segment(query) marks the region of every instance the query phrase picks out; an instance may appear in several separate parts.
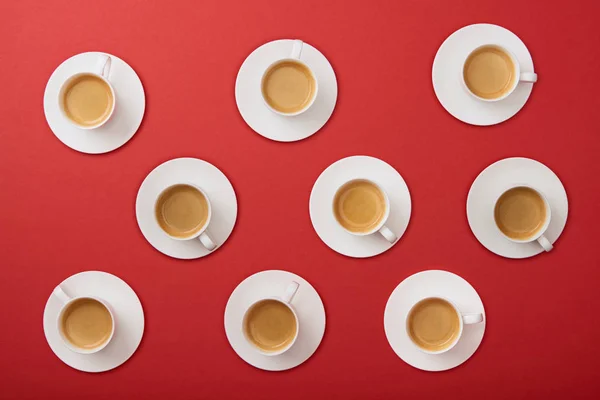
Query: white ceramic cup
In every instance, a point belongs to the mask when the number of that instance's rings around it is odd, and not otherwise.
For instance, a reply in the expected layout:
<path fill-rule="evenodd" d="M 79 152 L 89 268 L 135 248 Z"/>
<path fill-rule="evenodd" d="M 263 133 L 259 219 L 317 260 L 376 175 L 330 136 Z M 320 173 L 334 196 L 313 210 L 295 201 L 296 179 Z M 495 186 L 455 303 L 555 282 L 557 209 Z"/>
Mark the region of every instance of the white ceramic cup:
<path fill-rule="evenodd" d="M 85 72 L 83 71 L 72 75 L 63 82 L 59 91 L 58 98 L 59 108 L 65 119 L 78 128 L 86 130 L 90 130 L 98 128 L 105 124 L 112 116 L 114 112 L 117 98 L 113 87 L 108 78 L 109 78 L 112 61 L 111 57 L 104 55 L 100 55 L 94 70 L 90 72 Z M 93 126 L 84 126 L 77 124 L 68 117 L 64 109 L 64 101 L 63 101 L 66 90 L 74 79 L 76 79 L 84 75 L 93 75 L 104 81 L 108 86 L 111 92 L 113 99 L 112 107 L 108 116 L 104 120 Z"/>
<path fill-rule="evenodd" d="M 269 65 L 263 73 L 260 85 L 260 89 L 264 104 L 274 113 L 284 116 L 296 116 L 301 114 L 308 110 L 313 105 L 318 93 L 318 80 L 313 70 L 304 62 L 300 60 L 302 50 L 304 43 L 300 40 L 294 40 L 292 51 L 290 56 L 285 58 L 279 59 Z M 289 61 L 301 64 L 311 73 L 315 83 L 315 90 L 311 101 L 302 109 L 296 112 L 288 113 L 281 112 L 271 107 L 264 95 L 262 88 L 268 72 L 275 66 L 280 63 Z"/>
<path fill-rule="evenodd" d="M 520 187 L 527 188 L 537 193 L 544 202 L 546 213 L 546 219 L 543 226 L 536 234 L 529 238 L 522 240 L 513 239 L 504 234 L 497 225 L 494 213 L 492 216 L 497 229 L 504 237 L 513 242 L 518 243 L 527 243 L 537 241 L 547 253 L 553 249 L 552 243 L 544 236 L 544 234 L 550 224 L 551 216 L 551 209 L 547 198 L 538 190 L 528 185 L 522 184 L 514 184 L 502 191 L 494 203 L 494 212 L 498 201 L 503 194 L 512 189 Z"/>
<path fill-rule="evenodd" d="M 501 45 L 493 44 L 485 44 L 474 49 L 468 54 L 463 63 L 463 68 L 461 68 L 461 80 L 464 87 L 468 93 L 479 100 L 487 102 L 494 102 L 502 100 L 512 94 L 520 82 L 534 83 L 537 82 L 537 74 L 533 72 L 521 72 L 519 61 L 511 51 Z M 515 79 L 513 84 L 509 91 L 506 92 L 503 96 L 492 99 L 486 99 L 478 96 L 470 90 L 464 79 L 464 67 L 471 54 L 484 47 L 495 47 L 506 53 L 511 58 L 514 68 L 513 74 L 519 79 Z"/>
<path fill-rule="evenodd" d="M 58 315 L 56 323 L 57 329 L 62 340 L 65 346 L 72 351 L 81 354 L 91 354 L 99 352 L 107 346 L 111 341 L 114 335 L 116 323 L 115 318 L 111 309 L 107 302 L 97 297 L 89 296 L 84 296 L 70 297 L 58 286 L 53 290 L 53 295 L 61 301 L 62 307 Z M 65 312 L 72 303 L 81 299 L 92 299 L 102 304 L 109 312 L 112 322 L 112 329 L 109 337 L 107 341 L 101 345 L 92 349 L 86 349 L 80 348 L 72 344 L 66 337 L 62 329 L 62 320 Z"/>
<path fill-rule="evenodd" d="M 206 193 L 199 187 L 197 185 L 185 182 L 180 182 L 169 186 L 162 190 L 156 198 L 153 210 L 156 210 L 156 204 L 163 193 L 174 186 L 183 185 L 191 186 L 200 192 L 206 199 L 208 206 L 208 217 L 203 227 L 196 233 L 187 237 L 182 238 L 173 236 L 161 229 L 166 235 L 175 240 L 182 241 L 192 240 L 198 238 L 205 248 L 210 251 L 214 250 L 217 246 L 215 241 L 208 235 L 207 229 L 211 221 L 212 215 L 212 208 L 210 199 Z M 156 220 L 156 213 L 154 217 L 157 224 L 160 228 L 160 224 Z"/>
<path fill-rule="evenodd" d="M 445 298 L 437 296 L 429 296 L 421 299 L 414 303 L 406 317 L 405 321 L 406 333 L 413 345 L 421 351 L 427 354 L 431 354 L 435 355 L 444 353 L 450 351 L 460 340 L 463 334 L 464 326 L 483 322 L 483 313 L 462 314 L 456 305 L 451 301 Z M 452 306 L 458 317 L 459 321 L 459 333 L 450 345 L 442 350 L 434 351 L 430 351 L 422 348 L 412 341 L 409 331 L 409 317 L 415 306 L 421 302 L 429 299 L 439 299 L 446 302 Z"/>
<path fill-rule="evenodd" d="M 297 340 L 300 329 L 300 326 L 298 316 L 291 303 L 299 288 L 299 284 L 293 280 L 287 287 L 282 297 L 273 297 L 261 298 L 250 305 L 247 309 L 244 315 L 241 328 L 245 339 L 257 352 L 266 356 L 274 356 L 283 354 L 291 348 Z M 276 352 L 266 352 L 255 345 L 249 337 L 245 329 L 248 316 L 253 307 L 259 303 L 266 300 L 274 300 L 284 305 L 293 313 L 296 324 L 296 333 L 293 339 L 288 346 Z"/>
<path fill-rule="evenodd" d="M 390 210 L 390 201 L 387 192 L 379 185 L 370 179 L 364 178 L 355 178 L 345 182 L 339 186 L 335 193 L 332 203 L 332 213 L 336 222 L 337 222 L 340 227 L 350 234 L 357 236 L 367 236 L 379 232 L 385 239 L 391 243 L 396 243 L 397 237 L 385 224 L 389 218 Z M 383 195 L 385 200 L 385 214 L 384 216 L 378 225 L 369 231 L 357 233 L 347 230 L 335 217 L 335 199 L 338 192 L 343 186 L 352 182 L 359 181 L 366 181 L 377 187 Z"/>

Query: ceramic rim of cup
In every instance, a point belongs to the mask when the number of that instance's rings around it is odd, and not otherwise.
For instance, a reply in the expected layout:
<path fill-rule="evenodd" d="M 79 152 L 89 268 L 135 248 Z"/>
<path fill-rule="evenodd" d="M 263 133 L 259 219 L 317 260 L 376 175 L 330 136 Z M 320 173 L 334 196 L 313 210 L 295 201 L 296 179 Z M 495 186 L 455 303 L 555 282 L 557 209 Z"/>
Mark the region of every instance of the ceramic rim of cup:
<path fill-rule="evenodd" d="M 331 211 L 337 224 L 348 233 L 357 236 L 367 236 L 373 234 L 377 232 L 384 226 L 387 221 L 389 217 L 391 207 L 388 194 L 381 186 L 372 180 L 367 178 L 353 178 L 342 183 L 336 190 L 332 202 L 332 207 Z M 385 215 L 377 226 L 371 230 L 367 232 L 353 232 L 345 228 L 335 217 L 335 199 L 337 194 L 341 188 L 345 185 L 358 180 L 366 181 L 372 184 L 378 188 L 383 194 L 385 199 L 386 207 Z"/>
<path fill-rule="evenodd" d="M 551 217 L 551 208 L 549 203 L 545 195 L 538 190 L 533 187 L 526 184 L 515 184 L 502 191 L 498 197 L 496 198 L 492 212 L 492 217 L 494 224 L 496 228 L 502 235 L 502 236 L 511 241 L 517 243 L 529 243 L 535 241 L 543 235 L 548 228 L 550 223 Z M 544 202 L 547 214 L 546 219 L 543 226 L 539 229 L 538 233 L 527 239 L 522 240 L 510 238 L 499 228 L 495 218 L 495 212 L 496 206 L 500 197 L 510 190 L 517 188 L 527 188 L 533 191 L 540 196 Z"/>
<path fill-rule="evenodd" d="M 478 46 L 469 52 L 463 62 L 461 70 L 461 81 L 464 87 L 469 94 L 478 100 L 491 103 L 503 100 L 512 94 L 517 87 L 520 81 L 520 65 L 516 57 L 513 52 L 509 50 L 505 47 L 501 45 L 490 43 Z M 471 91 L 465 81 L 464 76 L 464 69 L 466 62 L 473 53 L 484 47 L 495 47 L 508 54 L 512 61 L 514 66 L 514 72 L 516 76 L 515 80 L 511 88 L 503 95 L 497 98 L 491 99 L 487 99 L 480 97 Z"/>
<path fill-rule="evenodd" d="M 158 226 L 161 231 L 170 238 L 174 240 L 183 241 L 191 240 L 197 238 L 206 231 L 212 218 L 212 206 L 209 198 L 207 194 L 198 186 L 194 184 L 185 182 L 187 183 L 178 183 L 172 184 L 163 189 L 156 197 L 153 208 L 154 212 L 154 220 Z M 185 185 L 190 186 L 198 190 L 205 198 L 207 202 L 208 206 L 208 215 L 207 219 L 205 223 L 199 231 L 192 235 L 187 237 L 182 238 L 173 236 L 164 231 L 158 222 L 156 218 L 156 204 L 161 195 L 169 189 L 178 185 Z"/>
<path fill-rule="evenodd" d="M 63 343 L 69 350 L 81 354 L 94 354 L 104 349 L 113 339 L 116 327 L 116 321 L 110 306 L 103 300 L 97 297 L 89 296 L 79 296 L 73 298 L 63 305 L 58 315 L 56 328 Z M 88 299 L 96 301 L 100 303 L 108 310 L 112 323 L 112 329 L 109 338 L 101 345 L 92 349 L 83 349 L 72 344 L 68 340 L 65 336 L 61 327 L 63 314 L 71 304 L 76 301 L 82 299 Z"/>
<path fill-rule="evenodd" d="M 252 303 L 246 310 L 242 319 L 242 333 L 247 343 L 254 349 L 261 354 L 267 356 L 275 356 L 280 355 L 288 351 L 295 344 L 298 337 L 300 329 L 298 317 L 296 312 L 291 304 L 284 302 L 281 298 L 273 297 L 269 297 L 260 299 Z M 249 339 L 245 328 L 245 324 L 249 311 L 257 304 L 263 301 L 267 301 L 268 300 L 273 300 L 278 302 L 286 306 L 292 313 L 294 317 L 296 324 L 296 333 L 293 339 L 289 345 L 282 349 L 278 351 L 272 352 L 267 352 L 263 350 L 257 346 Z"/>
<path fill-rule="evenodd" d="M 260 85 L 261 97 L 266 107 L 276 114 L 284 116 L 296 116 L 301 114 L 307 111 L 314 103 L 317 97 L 319 88 L 318 81 L 314 72 L 306 63 L 299 59 L 286 57 L 275 61 L 268 66 L 263 73 L 261 78 Z M 296 112 L 291 113 L 287 113 L 279 111 L 273 108 L 267 101 L 262 90 L 265 78 L 267 74 L 272 68 L 281 63 L 286 61 L 299 63 L 305 67 L 310 73 L 315 83 L 315 89 L 312 98 L 308 104 L 302 109 Z"/>
<path fill-rule="evenodd" d="M 74 126 L 80 129 L 85 130 L 92 130 L 100 127 L 110 120 L 114 112 L 116 105 L 116 97 L 113 86 L 107 79 L 100 75 L 92 72 L 80 72 L 70 76 L 64 81 L 59 90 L 58 99 L 59 109 L 64 118 L 70 123 Z M 63 99 L 67 85 L 74 79 L 84 75 L 91 75 L 101 79 L 107 84 L 111 92 L 113 100 L 111 109 L 108 115 L 104 120 L 97 124 L 92 126 L 82 126 L 76 123 L 68 117 L 64 110 L 64 104 Z"/>
<path fill-rule="evenodd" d="M 463 318 L 461 313 L 457 307 L 453 302 L 446 298 L 439 296 L 429 296 L 420 299 L 413 304 L 410 309 L 405 318 L 405 331 L 411 343 L 418 349 L 423 352 L 427 354 L 435 355 L 442 354 L 449 351 L 456 346 L 462 337 L 464 326 Z M 458 317 L 459 321 L 459 331 L 457 336 L 455 340 L 447 347 L 441 350 L 433 351 L 427 350 L 422 348 L 414 342 L 409 332 L 408 323 L 411 313 L 416 305 L 426 300 L 430 300 L 431 299 L 438 299 L 446 302 L 451 305 Z"/>

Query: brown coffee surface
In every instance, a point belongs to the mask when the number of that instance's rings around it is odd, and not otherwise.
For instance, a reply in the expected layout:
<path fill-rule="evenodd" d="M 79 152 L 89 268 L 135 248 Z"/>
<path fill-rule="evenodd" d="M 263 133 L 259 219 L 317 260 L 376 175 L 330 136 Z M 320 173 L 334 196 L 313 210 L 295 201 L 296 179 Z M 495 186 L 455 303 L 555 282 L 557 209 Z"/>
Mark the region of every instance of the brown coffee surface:
<path fill-rule="evenodd" d="M 180 238 L 184 238 L 192 236 L 202 229 L 206 223 L 209 215 L 209 209 L 208 202 L 204 195 L 198 189 L 189 185 L 181 184 L 172 186 L 163 192 L 159 197 L 156 203 L 155 210 L 156 219 L 160 227 L 169 235 Z"/>
<path fill-rule="evenodd" d="M 255 304 L 248 312 L 245 322 L 244 330 L 247 338 L 257 347 L 263 351 L 268 352 L 277 352 L 289 346 L 293 341 L 297 331 L 297 327 L 296 320 L 293 313 L 287 306 L 276 300 L 264 300 Z"/>
<path fill-rule="evenodd" d="M 65 337 L 73 346 L 87 350 L 91 350 L 104 344 L 110 337 L 113 327 L 113 323 L 109 310 L 97 300 L 86 298 L 76 300 L 70 304 L 63 314 L 61 322 L 61 328 Z"/>
<path fill-rule="evenodd" d="M 295 113 L 305 108 L 312 100 L 315 94 L 316 86 L 315 79 L 308 68 L 298 62 L 290 61 L 283 61 L 271 67 L 265 75 L 262 85 L 262 89 L 263 95 L 269 105 L 274 109 L 283 113 Z"/>
<path fill-rule="evenodd" d="M 78 125 L 85 127 L 97 125 L 109 117 L 114 101 L 110 88 L 105 81 L 94 75 L 86 74 L 73 79 L 65 90 L 62 101 L 63 101 L 64 110 L 68 118 Z"/>
<path fill-rule="evenodd" d="M 365 233 L 371 231 L 380 224 L 386 213 L 386 204 L 385 197 L 379 188 L 372 183 L 366 180 L 354 180 L 343 185 L 337 192 L 334 198 L 333 207 L 335 217 L 340 224 L 346 229 L 352 232 L 359 233 Z"/>
<path fill-rule="evenodd" d="M 500 197 L 495 205 L 494 216 L 498 228 L 508 237 L 517 240 L 526 240 L 536 235 L 544 225 L 547 217 L 545 202 L 541 196 L 533 189 L 526 187 L 518 187 L 509 190 Z"/>
<path fill-rule="evenodd" d="M 421 348 L 428 351 L 441 351 L 451 346 L 457 339 L 460 332 L 460 317 L 450 303 L 442 299 L 436 298 L 429 298 L 421 301 L 414 306 L 409 314 L 407 321 L 407 329 L 409 336 L 414 343 Z"/>
<path fill-rule="evenodd" d="M 480 97 L 486 99 L 495 99 L 504 96 L 513 86 L 517 78 L 515 75 L 515 66 L 510 55 L 501 49 L 495 46 L 484 46 L 470 54 L 465 63 L 463 71 L 464 79 L 467 86 L 471 92 Z"/>

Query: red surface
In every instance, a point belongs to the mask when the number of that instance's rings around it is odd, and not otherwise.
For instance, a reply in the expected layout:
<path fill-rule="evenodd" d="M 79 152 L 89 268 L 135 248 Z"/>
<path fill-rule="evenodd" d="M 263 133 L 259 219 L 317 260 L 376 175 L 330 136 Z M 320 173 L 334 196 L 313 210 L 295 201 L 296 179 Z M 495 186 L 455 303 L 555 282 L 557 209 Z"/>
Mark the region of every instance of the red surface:
<path fill-rule="evenodd" d="M 457 398 L 544 398 L 571 399 L 591 397 L 600 391 L 600 318 L 598 231 L 600 198 L 599 125 L 599 9 L 596 1 L 543 2 L 504 0 L 346 2 L 315 0 L 291 1 L 1 1 L 0 6 L 0 303 L 0 398 L 129 398 L 312 399 Z M 335 68 L 340 88 L 336 111 L 324 129 L 306 141 L 290 144 L 274 143 L 254 133 L 241 119 L 234 101 L 234 82 L 240 64 L 255 47 L 274 39 L 298 37 L 322 50 Z M 437 48 L 452 31 L 478 21 L 500 24 L 518 34 L 531 50 L 539 80 L 528 103 L 516 117 L 498 126 L 483 128 L 463 124 L 445 112 L 433 94 L 430 69 Z M 410 187 L 414 207 L 409 229 L 394 249 L 373 259 L 355 260 L 333 253 L 315 234 L 308 215 L 309 190 L 322 170 L 337 159 L 354 154 L 374 155 L 396 167 Z M 544 163 L 556 172 L 569 192 L 569 223 L 552 253 L 519 262 L 501 258 L 485 250 L 471 234 L 465 215 L 466 196 L 473 179 L 490 163 L 508 156 L 528 156 Z M 230 240 L 211 257 L 187 262 L 164 257 L 145 241 L 136 224 L 134 206 L 137 189 L 148 172 L 167 159 L 183 156 L 199 157 L 213 163 L 228 175 L 238 194 L 239 218 Z M 122 149 L 95 157 L 75 152 L 58 141 L 47 126 L 42 107 L 43 90 L 52 71 L 64 60 L 78 52 L 104 50 L 125 59 L 139 74 L 146 90 L 147 106 L 144 121 L 136 136 Z M 487 308 L 488 326 L 481 348 L 466 364 L 445 373 L 424 373 L 405 364 L 390 348 L 383 332 L 383 310 L 390 292 L 408 275 L 429 268 L 443 268 L 463 276 L 477 288 Z M 308 362 L 291 371 L 270 374 L 246 365 L 230 348 L 223 330 L 223 311 L 230 292 L 249 274 L 272 268 L 286 269 L 302 275 L 319 290 L 327 309 L 327 331 L 320 348 Z M 56 358 L 46 343 L 42 329 L 42 312 L 53 286 L 72 274 L 89 269 L 105 270 L 123 278 L 136 290 L 144 306 L 147 326 L 138 352 L 119 369 L 98 375 L 74 371 Z"/>

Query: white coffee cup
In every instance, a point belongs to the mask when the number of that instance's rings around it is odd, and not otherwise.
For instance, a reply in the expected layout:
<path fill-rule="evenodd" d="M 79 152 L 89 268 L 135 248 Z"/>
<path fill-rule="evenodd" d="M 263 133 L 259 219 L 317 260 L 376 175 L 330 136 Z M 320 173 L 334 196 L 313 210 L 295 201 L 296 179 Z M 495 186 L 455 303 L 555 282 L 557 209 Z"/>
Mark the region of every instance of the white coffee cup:
<path fill-rule="evenodd" d="M 477 47 L 470 52 L 468 54 L 463 63 L 463 68 L 461 68 L 461 81 L 467 92 L 477 99 L 486 102 L 496 102 L 504 99 L 514 92 L 520 82 L 534 83 L 537 82 L 537 74 L 533 72 L 521 72 L 520 64 L 514 53 L 501 45 L 493 44 L 486 44 Z M 511 88 L 503 96 L 492 99 L 486 99 L 479 96 L 472 92 L 465 81 L 463 72 L 466 62 L 472 54 L 483 47 L 495 47 L 504 52 L 511 58 L 514 68 L 513 74 L 519 79 L 515 79 Z"/>
<path fill-rule="evenodd" d="M 462 337 L 464 328 L 464 325 L 469 325 L 483 322 L 483 313 L 462 314 L 457 306 L 453 302 L 446 298 L 438 296 L 430 296 L 422 298 L 414 303 L 411 307 L 405 319 L 405 324 L 407 336 L 411 339 L 411 342 L 416 348 L 425 353 L 434 355 L 446 353 L 456 346 Z M 420 303 L 427 300 L 431 300 L 433 299 L 439 299 L 451 305 L 458 317 L 459 323 L 459 330 L 458 334 L 452 343 L 444 349 L 436 351 L 425 350 L 412 340 L 409 330 L 409 318 L 415 306 Z"/>
<path fill-rule="evenodd" d="M 497 225 L 494 213 L 492 217 L 495 225 L 499 232 L 507 239 L 516 243 L 528 243 L 536 241 L 541 245 L 546 252 L 552 251 L 553 247 L 552 243 L 543 235 L 551 222 L 551 210 L 550 205 L 546 197 L 538 190 L 528 185 L 522 184 L 513 184 L 505 189 L 496 199 L 494 203 L 494 211 L 501 196 L 512 189 L 518 188 L 520 187 L 527 188 L 535 192 L 544 202 L 546 214 L 546 219 L 543 226 L 536 234 L 529 238 L 522 240 L 513 239 L 504 234 Z"/>
<path fill-rule="evenodd" d="M 116 105 L 116 97 L 114 89 L 108 78 L 109 78 L 112 62 L 111 57 L 104 55 L 100 55 L 93 71 L 89 72 L 83 71 L 72 75 L 63 82 L 59 91 L 58 98 L 59 108 L 66 120 L 79 129 L 90 130 L 98 128 L 104 125 L 113 115 Z M 69 88 L 71 82 L 76 79 L 85 75 L 92 75 L 104 81 L 110 89 L 113 100 L 111 109 L 108 116 L 104 120 L 93 126 L 84 126 L 77 124 L 68 117 L 64 107 L 64 103 L 63 99 L 67 88 Z"/>
<path fill-rule="evenodd" d="M 385 239 L 391 243 L 396 243 L 397 237 L 385 224 L 389 218 L 390 210 L 390 202 L 388 194 L 382 187 L 372 180 L 365 178 L 354 178 L 341 184 L 336 191 L 334 197 L 332 204 L 332 213 L 334 214 L 334 218 L 340 227 L 350 234 L 357 236 L 367 236 L 379 232 Z M 335 200 L 338 192 L 343 186 L 355 181 L 366 181 L 378 188 L 384 197 L 385 203 L 385 214 L 384 216 L 378 225 L 369 231 L 365 232 L 354 232 L 347 229 L 335 218 Z"/>
<path fill-rule="evenodd" d="M 107 346 L 111 341 L 114 335 L 116 323 L 115 322 L 115 318 L 111 309 L 108 303 L 102 299 L 92 296 L 84 296 L 70 297 L 58 286 L 54 289 L 53 294 L 63 304 L 56 320 L 57 329 L 64 344 L 69 350 L 81 354 L 91 354 L 99 352 Z M 112 323 L 112 329 L 109 338 L 101 345 L 92 349 L 83 349 L 72 344 L 66 337 L 62 329 L 62 320 L 65 312 L 73 302 L 83 299 L 90 299 L 101 303 L 108 311 L 110 315 Z"/>
<path fill-rule="evenodd" d="M 244 337 L 250 346 L 251 346 L 258 352 L 266 356 L 274 356 L 283 354 L 291 348 L 297 340 L 300 329 L 299 319 L 295 310 L 291 303 L 299 288 L 299 284 L 296 282 L 291 282 L 287 287 L 284 293 L 281 297 L 270 297 L 262 298 L 254 302 L 249 306 L 244 314 L 241 327 Z M 296 332 L 292 341 L 284 348 L 275 352 L 267 352 L 255 345 L 249 337 L 245 329 L 248 316 L 253 307 L 259 303 L 266 300 L 274 300 L 284 305 L 291 311 L 294 316 L 296 324 Z"/>
<path fill-rule="evenodd" d="M 274 113 L 284 116 L 296 116 L 301 114 L 308 110 L 313 105 L 318 93 L 318 80 L 316 75 L 312 69 L 304 62 L 300 58 L 304 44 L 301 40 L 294 40 L 292 51 L 290 56 L 285 58 L 279 59 L 270 64 L 264 71 L 262 75 L 260 89 L 264 104 Z M 275 66 L 280 63 L 289 61 L 301 64 L 311 73 L 315 83 L 315 90 L 311 101 L 301 110 L 291 113 L 287 113 L 279 111 L 273 108 L 266 99 L 262 90 L 263 84 L 268 72 Z"/>
<path fill-rule="evenodd" d="M 172 184 L 161 191 L 156 198 L 155 203 L 155 208 L 158 201 L 162 194 L 174 186 L 181 185 L 185 185 L 193 187 L 201 193 L 207 201 L 208 209 L 208 216 L 206 222 L 200 230 L 192 235 L 183 238 L 173 236 L 161 229 L 166 235 L 175 240 L 184 241 L 192 240 L 198 238 L 202 244 L 207 250 L 212 251 L 217 247 L 216 243 L 207 232 L 207 229 L 211 221 L 212 215 L 212 208 L 210 199 L 206 193 L 199 187 L 197 185 L 185 182 L 179 182 L 181 183 Z M 161 225 L 156 221 L 157 225 Z"/>

